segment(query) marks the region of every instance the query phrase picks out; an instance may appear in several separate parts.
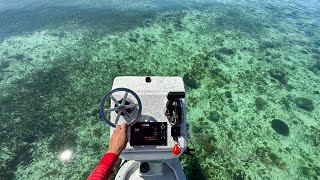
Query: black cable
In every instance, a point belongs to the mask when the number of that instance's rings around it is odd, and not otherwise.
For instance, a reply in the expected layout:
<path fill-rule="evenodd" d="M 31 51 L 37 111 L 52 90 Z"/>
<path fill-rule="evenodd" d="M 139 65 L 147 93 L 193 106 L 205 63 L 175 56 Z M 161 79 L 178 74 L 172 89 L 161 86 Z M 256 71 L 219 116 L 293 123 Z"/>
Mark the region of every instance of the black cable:
<path fill-rule="evenodd" d="M 127 162 L 128 162 L 128 160 L 124 160 L 123 162 L 119 167 L 120 170 L 122 166 Z"/>

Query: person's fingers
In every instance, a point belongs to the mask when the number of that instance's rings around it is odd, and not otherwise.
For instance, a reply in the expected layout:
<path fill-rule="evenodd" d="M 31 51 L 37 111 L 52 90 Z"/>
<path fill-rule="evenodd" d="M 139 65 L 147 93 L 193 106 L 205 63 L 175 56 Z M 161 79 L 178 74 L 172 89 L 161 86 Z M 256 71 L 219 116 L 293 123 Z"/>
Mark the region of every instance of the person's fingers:
<path fill-rule="evenodd" d="M 122 132 L 127 133 L 127 128 L 128 124 L 127 123 L 123 123 L 121 126 L 121 131 L 124 131 Z"/>
<path fill-rule="evenodd" d="M 115 133 L 116 132 L 117 132 L 121 130 L 120 125 L 116 125 Z"/>

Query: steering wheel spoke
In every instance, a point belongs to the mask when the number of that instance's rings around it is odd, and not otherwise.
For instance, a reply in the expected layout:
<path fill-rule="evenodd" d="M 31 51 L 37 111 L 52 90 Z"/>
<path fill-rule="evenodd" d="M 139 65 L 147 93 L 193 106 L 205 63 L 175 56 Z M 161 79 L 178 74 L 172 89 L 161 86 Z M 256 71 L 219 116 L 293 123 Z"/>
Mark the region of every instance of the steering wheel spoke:
<path fill-rule="evenodd" d="M 108 112 L 117 111 L 118 109 L 116 106 L 115 108 L 105 109 L 104 112 Z"/>
<path fill-rule="evenodd" d="M 126 109 L 131 108 L 138 107 L 138 104 L 131 104 L 129 105 L 125 105 L 124 108 Z"/>
<path fill-rule="evenodd" d="M 121 105 L 124 106 L 128 95 L 128 92 L 125 92 L 124 98 L 122 100 Z"/>
<path fill-rule="evenodd" d="M 124 109 L 123 108 L 123 113 L 131 120 L 132 120 L 131 115 Z"/>
<path fill-rule="evenodd" d="M 123 118 L 128 124 L 129 125 L 134 122 L 141 116 L 142 108 L 141 101 L 137 94 L 133 91 L 129 89 L 125 88 L 117 88 L 110 91 L 106 94 L 102 100 L 100 107 L 100 114 L 102 119 L 105 120 L 107 124 L 113 127 L 117 127 L 115 126 L 121 121 L 120 119 L 122 115 L 124 117 Z M 113 123 L 108 117 L 107 119 L 106 113 L 114 113 L 112 112 L 116 113 L 116 117 Z M 106 102 L 110 97 L 111 101 L 115 103 L 110 103 L 114 105 L 114 107 L 106 108 L 105 109 Z M 116 99 L 120 97 L 118 92 L 124 92 L 124 95 L 121 101 L 121 102 Z M 134 99 L 130 99 L 128 98 L 129 94 L 130 92 L 130 98 L 133 96 Z M 127 104 L 125 103 L 129 101 L 132 104 L 126 105 Z M 117 96 L 113 95 L 117 92 Z M 133 113 L 131 115 L 131 112 L 135 112 Z M 135 102 L 137 103 L 132 103 Z"/>
<path fill-rule="evenodd" d="M 115 99 L 113 95 L 110 95 L 110 97 L 114 102 L 115 104 L 119 106 L 120 105 L 118 101 Z"/>
<path fill-rule="evenodd" d="M 118 113 L 116 118 L 115 123 L 117 125 L 120 118 L 121 113 Z"/>

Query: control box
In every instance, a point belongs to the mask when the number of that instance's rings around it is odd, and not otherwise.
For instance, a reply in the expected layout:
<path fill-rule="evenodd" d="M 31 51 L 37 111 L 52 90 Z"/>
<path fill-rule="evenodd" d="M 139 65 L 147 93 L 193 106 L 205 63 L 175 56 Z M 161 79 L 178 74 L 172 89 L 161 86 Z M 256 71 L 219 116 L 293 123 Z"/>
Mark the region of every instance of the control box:
<path fill-rule="evenodd" d="M 141 116 L 135 120 L 128 129 L 128 142 L 126 147 L 120 155 L 122 159 L 129 160 L 137 160 L 141 161 L 146 160 L 171 159 L 179 157 L 183 151 L 185 151 L 187 147 L 186 111 L 186 103 L 184 95 L 174 101 L 173 94 L 184 94 L 185 92 L 184 83 L 182 77 L 161 77 L 153 76 L 149 77 L 141 76 L 122 76 L 114 78 L 112 89 L 121 88 L 127 88 L 132 90 L 139 96 L 142 106 Z M 172 153 L 172 149 L 177 143 L 181 149 L 180 154 L 176 154 Z M 110 112 L 110 121 L 114 123 L 117 117 L 117 112 Z M 123 94 L 114 94 L 115 99 L 120 100 L 123 98 Z M 127 120 L 121 116 L 118 120 L 117 124 L 121 124 Z M 130 101 L 134 101 L 135 97 L 130 97 L 130 93 L 127 98 Z M 131 110 L 130 115 L 135 118 L 135 110 Z M 110 137 L 115 129 L 110 126 Z M 110 107 L 115 107 L 115 103 L 111 101 Z M 172 103 L 172 105 L 167 103 Z"/>
<path fill-rule="evenodd" d="M 162 145 L 166 146 L 167 144 L 167 123 L 163 122 L 137 122 L 132 126 L 130 127 L 131 131 L 130 137 L 130 142 L 131 146 L 138 145 L 142 146 L 143 145 Z"/>

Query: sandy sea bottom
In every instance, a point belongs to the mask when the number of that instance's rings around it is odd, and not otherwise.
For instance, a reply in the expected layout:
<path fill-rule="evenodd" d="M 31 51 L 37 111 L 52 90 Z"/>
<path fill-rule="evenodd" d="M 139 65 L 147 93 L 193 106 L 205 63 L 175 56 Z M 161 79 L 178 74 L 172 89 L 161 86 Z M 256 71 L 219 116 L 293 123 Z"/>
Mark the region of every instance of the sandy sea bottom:
<path fill-rule="evenodd" d="M 320 94 L 320 22 L 319 5 L 302 6 L 298 0 L 289 5 L 278 1 L 273 4 L 252 3 L 210 3 L 195 7 L 165 10 L 152 14 L 135 11 L 131 13 L 118 12 L 119 24 L 112 24 L 115 20 L 103 23 L 95 22 L 96 27 L 89 23 L 84 26 L 82 20 L 70 17 L 63 23 L 56 22 L 54 26 L 34 30 L 30 33 L 11 35 L 3 39 L 0 44 L 0 142 L 1 146 L 0 165 L 0 178 L 9 179 L 86 179 L 108 147 L 109 128 L 98 116 L 100 100 L 106 91 L 110 90 L 114 77 L 126 75 L 131 76 L 180 76 L 184 78 L 187 90 L 187 113 L 190 135 L 189 146 L 196 149 L 194 157 L 181 157 L 187 179 L 243 179 L 244 175 L 248 179 L 316 179 L 320 177 L 320 161 L 315 160 L 319 157 L 320 131 Z M 69 161 L 64 163 L 60 162 L 58 156 L 64 149 L 70 149 L 74 153 Z"/>

